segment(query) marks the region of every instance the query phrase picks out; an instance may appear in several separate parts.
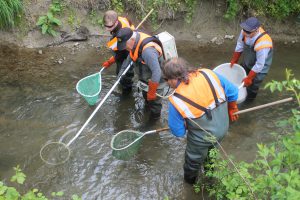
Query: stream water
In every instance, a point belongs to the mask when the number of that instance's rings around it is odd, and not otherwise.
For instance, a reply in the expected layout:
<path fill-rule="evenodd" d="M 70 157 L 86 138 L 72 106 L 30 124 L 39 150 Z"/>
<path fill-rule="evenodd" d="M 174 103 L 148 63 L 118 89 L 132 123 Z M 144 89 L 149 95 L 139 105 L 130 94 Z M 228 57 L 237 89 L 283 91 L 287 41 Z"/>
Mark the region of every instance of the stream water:
<path fill-rule="evenodd" d="M 99 70 L 96 64 L 111 56 L 93 48 L 81 49 L 72 54 L 69 48 L 51 48 L 43 49 L 43 54 L 39 54 L 37 49 L 20 49 L 11 45 L 0 44 L 0 86 L 1 90 L 0 103 L 0 179 L 9 182 L 9 178 L 14 174 L 13 167 L 19 165 L 27 176 L 25 189 L 38 188 L 48 195 L 53 191 L 64 191 L 66 200 L 73 194 L 78 194 L 84 199 L 163 199 L 167 196 L 171 199 L 199 199 L 202 194 L 195 194 L 192 187 L 184 182 L 182 165 L 184 160 L 185 140 L 176 138 L 167 132 L 149 135 L 144 138 L 141 148 L 137 155 L 129 161 L 118 160 L 113 157 L 110 143 L 112 136 L 122 130 L 131 129 L 143 132 L 167 126 L 167 101 L 164 102 L 161 120 L 154 122 L 145 118 L 141 119 L 137 116 L 143 105 L 143 100 L 136 90 L 127 97 L 122 97 L 120 89 L 116 88 L 78 138 L 70 145 L 71 153 L 70 159 L 64 164 L 57 166 L 49 166 L 42 161 L 39 155 L 41 147 L 49 141 L 57 141 L 64 136 L 66 142 L 76 134 L 94 110 L 96 106 L 89 106 L 85 101 L 76 91 L 75 86 L 78 80 Z M 222 144 L 227 153 L 234 155 L 237 160 L 252 161 L 255 157 L 255 153 L 257 149 L 256 143 L 265 142 L 272 142 L 273 138 L 270 133 L 280 131 L 275 125 L 276 121 L 291 116 L 290 109 L 296 107 L 294 102 L 273 107 L 242 114 L 238 122 L 231 124 L 228 135 Z M 185 41 L 178 41 L 177 46 L 179 55 L 186 59 L 195 66 L 202 63 L 206 66 L 216 66 L 230 60 L 235 43 L 231 43 L 218 46 L 199 47 L 193 43 Z M 277 44 L 275 48 L 273 65 L 265 81 L 275 80 L 283 80 L 285 68 L 291 68 L 298 79 L 300 74 L 299 62 L 300 45 L 283 45 Z M 256 100 L 251 105 L 240 105 L 242 109 L 289 97 L 288 93 L 271 93 L 267 90 L 261 90 Z M 114 66 L 102 72 L 102 83 L 101 98 L 107 93 L 116 81 Z M 63 63 L 59 64 L 54 61 L 65 57 Z"/>

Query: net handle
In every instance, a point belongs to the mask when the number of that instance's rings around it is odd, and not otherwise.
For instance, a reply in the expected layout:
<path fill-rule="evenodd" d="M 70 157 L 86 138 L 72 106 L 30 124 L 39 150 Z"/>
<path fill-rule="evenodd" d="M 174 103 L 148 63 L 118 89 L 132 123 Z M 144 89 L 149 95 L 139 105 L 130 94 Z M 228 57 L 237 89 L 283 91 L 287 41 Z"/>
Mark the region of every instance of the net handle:
<path fill-rule="evenodd" d="M 127 67 L 123 72 L 118 78 L 114 85 L 112 87 L 102 100 L 90 116 L 86 121 L 84 124 L 74 137 L 74 138 L 69 141 L 66 146 L 70 146 L 75 139 L 80 135 L 83 130 L 91 120 L 97 112 L 99 109 L 101 107 L 108 97 L 112 92 L 115 88 L 126 73 L 130 68 L 133 63 L 133 61 L 131 60 Z"/>
<path fill-rule="evenodd" d="M 154 133 L 158 133 L 166 130 L 169 130 L 169 128 L 167 127 L 163 128 L 162 128 L 150 131 L 144 133 L 143 135 Z"/>
<path fill-rule="evenodd" d="M 138 141 L 146 135 L 149 134 L 153 133 L 157 133 L 167 130 L 169 130 L 169 128 L 167 127 L 163 128 L 150 131 L 148 131 L 144 133 L 139 137 L 137 138 L 132 142 L 128 145 L 119 149 L 116 149 L 113 144 L 116 137 L 120 134 L 122 134 L 122 132 L 117 133 L 119 134 L 114 135 L 111 141 L 111 144 L 110 145 L 113 150 L 118 150 L 116 151 L 124 150 L 128 148 Z"/>
<path fill-rule="evenodd" d="M 261 105 L 246 109 L 233 113 L 235 115 L 244 113 L 249 112 L 251 111 L 260 109 L 275 105 L 282 103 L 288 102 L 293 100 L 293 98 L 291 97 L 289 98 L 288 98 L 280 100 L 265 104 Z"/>

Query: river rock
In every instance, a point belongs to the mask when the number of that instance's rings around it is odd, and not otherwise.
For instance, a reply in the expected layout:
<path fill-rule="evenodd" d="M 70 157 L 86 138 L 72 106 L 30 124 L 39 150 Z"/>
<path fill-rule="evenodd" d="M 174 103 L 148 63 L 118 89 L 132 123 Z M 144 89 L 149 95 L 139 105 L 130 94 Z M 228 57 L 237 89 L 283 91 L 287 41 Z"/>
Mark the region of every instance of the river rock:
<path fill-rule="evenodd" d="M 226 35 L 225 34 L 224 39 L 228 39 L 232 40 L 234 37 L 234 35 Z"/>

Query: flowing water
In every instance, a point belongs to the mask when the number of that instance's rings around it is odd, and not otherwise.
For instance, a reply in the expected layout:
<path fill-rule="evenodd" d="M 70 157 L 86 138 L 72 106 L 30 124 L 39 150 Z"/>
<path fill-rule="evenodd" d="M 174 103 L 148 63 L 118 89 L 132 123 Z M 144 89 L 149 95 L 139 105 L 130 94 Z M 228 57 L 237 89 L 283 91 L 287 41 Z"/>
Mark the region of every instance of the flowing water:
<path fill-rule="evenodd" d="M 43 49 L 43 54 L 38 54 L 36 49 L 20 49 L 14 46 L 1 44 L 0 49 L 0 86 L 1 90 L 0 103 L 0 179 L 9 182 L 9 178 L 13 175 L 13 167 L 19 165 L 27 176 L 25 188 L 38 188 L 48 195 L 53 191 L 65 191 L 65 199 L 70 199 L 71 194 L 78 194 L 84 199 L 163 199 L 167 196 L 171 199 L 187 199 L 191 200 L 201 198 L 201 194 L 195 194 L 192 187 L 184 182 L 182 165 L 184 160 L 185 140 L 176 138 L 168 132 L 157 134 L 147 135 L 144 139 L 138 154 L 129 161 L 121 161 L 114 158 L 110 146 L 112 136 L 122 130 L 131 129 L 143 132 L 167 126 L 167 102 L 164 100 L 162 116 L 159 121 L 149 121 L 146 116 L 141 118 L 143 101 L 137 90 L 126 97 L 122 96 L 120 89 L 116 88 L 77 139 L 70 145 L 71 155 L 67 162 L 58 166 L 51 166 L 44 163 L 39 156 L 40 148 L 48 142 L 55 142 L 61 140 L 66 143 L 77 133 L 96 107 L 88 105 L 85 101 L 76 91 L 75 86 L 78 80 L 99 70 L 96 64 L 101 62 L 110 56 L 94 48 L 82 49 L 72 54 L 69 48 L 53 48 Z M 295 102 L 242 114 L 239 121 L 231 125 L 227 136 L 222 145 L 228 153 L 232 154 L 239 160 L 251 161 L 255 156 L 257 142 L 270 142 L 274 139 L 269 133 L 276 131 L 275 122 L 291 116 L 290 109 L 296 106 Z M 216 46 L 197 47 L 194 43 L 182 41 L 177 43 L 178 53 L 194 65 L 215 66 L 229 61 L 234 47 L 233 43 Z M 276 45 L 273 64 L 270 72 L 265 82 L 274 79 L 283 81 L 285 67 L 289 67 L 299 79 L 300 72 L 299 63 L 300 45 Z M 240 105 L 242 109 L 270 102 L 288 97 L 287 93 L 271 93 L 266 90 L 261 90 L 255 102 L 249 105 Z M 116 81 L 113 66 L 102 72 L 102 79 L 103 85 L 100 96 L 104 97 Z M 62 64 L 57 64 L 55 60 L 66 57 Z"/>

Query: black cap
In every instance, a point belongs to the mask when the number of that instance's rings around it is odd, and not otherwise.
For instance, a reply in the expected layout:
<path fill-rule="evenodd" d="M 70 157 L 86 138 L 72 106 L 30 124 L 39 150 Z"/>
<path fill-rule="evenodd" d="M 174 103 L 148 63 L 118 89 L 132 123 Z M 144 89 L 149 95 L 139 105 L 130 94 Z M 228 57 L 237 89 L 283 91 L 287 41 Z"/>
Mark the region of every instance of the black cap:
<path fill-rule="evenodd" d="M 133 34 L 133 32 L 130 28 L 124 27 L 126 28 L 121 28 L 116 35 L 117 39 L 117 46 L 118 50 L 122 50 L 126 49 L 126 42 L 130 39 Z"/>
<path fill-rule="evenodd" d="M 260 24 L 259 20 L 258 19 L 254 17 L 251 17 L 249 18 L 245 21 L 240 24 L 240 25 L 245 31 L 252 32 L 259 28 Z"/>

